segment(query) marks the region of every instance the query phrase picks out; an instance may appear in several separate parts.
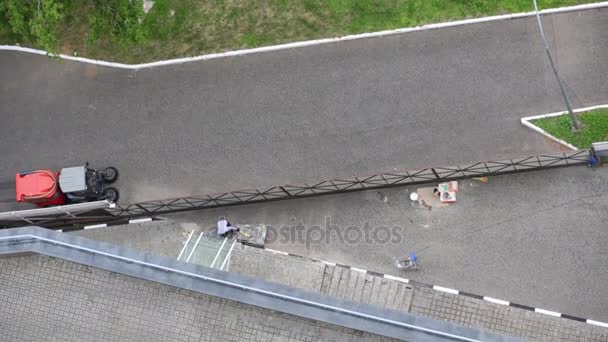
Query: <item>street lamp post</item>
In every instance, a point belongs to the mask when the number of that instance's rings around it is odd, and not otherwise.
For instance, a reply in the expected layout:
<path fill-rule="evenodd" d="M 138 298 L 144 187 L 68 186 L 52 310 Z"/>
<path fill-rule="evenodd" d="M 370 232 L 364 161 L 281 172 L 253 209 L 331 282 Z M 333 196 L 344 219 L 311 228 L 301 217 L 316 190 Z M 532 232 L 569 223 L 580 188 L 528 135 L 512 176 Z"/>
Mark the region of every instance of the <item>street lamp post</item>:
<path fill-rule="evenodd" d="M 542 39 L 543 40 L 548 58 L 554 74 L 556 78 L 563 97 L 567 107 L 569 113 L 571 118 L 573 131 L 577 131 L 579 129 L 579 125 L 575 115 L 572 109 L 570 102 L 564 89 L 551 55 L 544 33 L 536 0 L 533 0 L 537 20 Z"/>

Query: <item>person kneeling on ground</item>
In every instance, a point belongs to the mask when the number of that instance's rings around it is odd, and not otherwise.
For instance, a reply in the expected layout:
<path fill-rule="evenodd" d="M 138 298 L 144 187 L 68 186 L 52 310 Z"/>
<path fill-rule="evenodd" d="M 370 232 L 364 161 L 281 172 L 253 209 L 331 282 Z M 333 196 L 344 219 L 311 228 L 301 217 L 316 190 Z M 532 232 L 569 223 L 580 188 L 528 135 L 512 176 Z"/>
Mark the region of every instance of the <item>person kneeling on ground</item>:
<path fill-rule="evenodd" d="M 231 225 L 230 222 L 225 219 L 223 219 L 217 222 L 217 234 L 223 237 L 226 237 L 232 233 L 230 232 L 238 232 L 241 230 L 237 227 Z"/>

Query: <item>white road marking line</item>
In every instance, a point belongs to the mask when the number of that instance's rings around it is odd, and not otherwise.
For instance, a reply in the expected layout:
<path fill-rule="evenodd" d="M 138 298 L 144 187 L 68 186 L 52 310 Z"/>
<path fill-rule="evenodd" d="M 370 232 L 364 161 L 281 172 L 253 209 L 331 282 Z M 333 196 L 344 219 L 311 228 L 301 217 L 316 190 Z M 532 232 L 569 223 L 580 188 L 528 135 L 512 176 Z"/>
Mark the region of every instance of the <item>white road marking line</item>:
<path fill-rule="evenodd" d="M 189 235 L 180 252 L 177 258 L 177 261 L 179 261 L 183 255 L 194 233 L 194 230 L 192 230 Z"/>
<path fill-rule="evenodd" d="M 350 270 L 357 272 L 364 273 L 368 272 L 364 269 L 357 268 L 353 267 L 350 267 Z"/>

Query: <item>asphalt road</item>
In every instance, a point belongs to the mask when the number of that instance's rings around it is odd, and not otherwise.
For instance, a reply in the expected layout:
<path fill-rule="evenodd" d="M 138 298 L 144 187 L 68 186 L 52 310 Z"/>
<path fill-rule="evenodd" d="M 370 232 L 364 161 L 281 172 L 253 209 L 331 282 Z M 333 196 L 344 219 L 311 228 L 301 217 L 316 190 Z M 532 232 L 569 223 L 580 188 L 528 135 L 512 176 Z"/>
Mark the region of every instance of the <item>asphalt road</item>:
<path fill-rule="evenodd" d="M 1 144 L 0 183 L 10 182 L 16 170 L 69 166 L 89 161 L 96 166 L 116 165 L 121 171 L 120 186 L 123 202 L 146 200 L 324 178 L 394 169 L 455 164 L 461 162 L 498 159 L 544 152 L 557 148 L 520 125 L 519 117 L 564 109 L 533 17 L 406 34 L 135 71 L 128 71 L 11 52 L 0 52 L 0 126 Z M 575 107 L 606 103 L 608 91 L 608 10 L 603 9 L 547 16 L 544 22 L 557 64 Z"/>
<path fill-rule="evenodd" d="M 282 251 L 398 276 L 468 292 L 587 318 L 608 322 L 608 229 L 608 195 L 605 190 L 608 183 L 608 168 L 593 170 L 580 166 L 568 168 L 492 177 L 486 185 L 474 180 L 461 181 L 456 203 L 443 207 L 433 204 L 432 210 L 411 208 L 409 195 L 416 187 L 381 190 L 387 201 L 377 195 L 377 191 L 370 191 L 217 209 L 169 215 L 165 219 L 197 224 L 214 232 L 218 217 L 224 216 L 237 226 L 263 224 L 268 226 L 266 247 Z M 395 268 L 392 258 L 406 255 L 410 251 L 417 251 L 420 268 L 417 272 L 404 272 Z"/>

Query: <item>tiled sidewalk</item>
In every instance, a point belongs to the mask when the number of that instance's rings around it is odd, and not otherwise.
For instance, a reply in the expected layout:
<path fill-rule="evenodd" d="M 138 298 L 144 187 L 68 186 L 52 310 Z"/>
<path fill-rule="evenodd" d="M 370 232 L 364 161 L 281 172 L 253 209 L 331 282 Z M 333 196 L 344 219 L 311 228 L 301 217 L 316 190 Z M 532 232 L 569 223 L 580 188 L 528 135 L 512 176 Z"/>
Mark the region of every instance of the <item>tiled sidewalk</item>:
<path fill-rule="evenodd" d="M 229 271 L 236 272 L 300 288 L 361 302 L 409 312 L 436 319 L 448 321 L 497 333 L 537 341 L 608 341 L 608 329 L 588 324 L 550 316 L 460 295 L 455 295 L 397 281 L 346 269 L 307 258 L 279 254 L 247 246 L 237 245 L 233 252 L 229 265 Z M 170 231 L 173 237 L 167 240 L 175 250 L 174 255 L 178 253 L 179 245 L 176 241 L 181 237 L 185 241 L 185 234 L 173 222 L 167 221 L 164 230 L 162 222 L 147 223 L 159 228 L 146 229 L 145 224 L 133 225 L 134 230 L 123 228 L 115 231 L 114 227 L 85 234 L 89 238 L 115 242 L 119 240 L 111 236 L 119 236 L 123 243 L 153 254 L 157 249 L 166 250 L 158 241 Z M 141 240 L 138 233 L 145 231 L 149 244 L 133 244 L 129 237 Z"/>
<path fill-rule="evenodd" d="M 249 305 L 183 290 L 45 256 L 26 256 L 0 259 L 0 341 L 140 341 L 144 342 L 163 341 L 233 341 L 237 342 L 270 341 L 308 342 L 325 341 L 337 342 L 358 341 L 393 341 L 379 336 L 263 309 Z"/>

